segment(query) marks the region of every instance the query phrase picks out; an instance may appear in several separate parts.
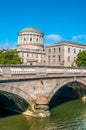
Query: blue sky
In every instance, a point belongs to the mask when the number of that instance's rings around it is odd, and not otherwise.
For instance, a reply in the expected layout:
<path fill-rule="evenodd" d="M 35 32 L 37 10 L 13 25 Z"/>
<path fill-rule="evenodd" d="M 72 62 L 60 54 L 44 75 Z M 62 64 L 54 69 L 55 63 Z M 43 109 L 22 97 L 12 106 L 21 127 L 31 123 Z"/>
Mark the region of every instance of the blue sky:
<path fill-rule="evenodd" d="M 65 40 L 83 43 L 85 44 L 86 42 L 86 0 L 0 0 L 0 48 L 3 48 L 4 44 L 7 43 L 9 48 L 13 48 L 17 46 L 17 33 L 21 30 L 26 27 L 32 26 L 37 28 L 45 34 L 44 43 L 46 45 L 53 44 L 51 43 L 56 43 L 60 41 Z"/>

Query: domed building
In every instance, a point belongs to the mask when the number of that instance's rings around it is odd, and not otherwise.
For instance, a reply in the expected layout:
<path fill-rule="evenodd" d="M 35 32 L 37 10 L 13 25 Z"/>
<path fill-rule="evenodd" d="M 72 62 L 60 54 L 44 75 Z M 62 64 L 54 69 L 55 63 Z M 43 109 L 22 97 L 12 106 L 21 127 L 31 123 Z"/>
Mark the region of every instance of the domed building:
<path fill-rule="evenodd" d="M 37 29 L 33 27 L 28 27 L 26 28 L 25 28 L 20 31 L 19 30 L 18 37 L 18 46 L 17 50 L 19 55 L 23 62 L 23 64 L 28 65 L 40 65 L 57 66 L 65 66 L 69 67 L 76 66 L 75 61 L 76 58 L 78 53 L 81 51 L 86 50 L 86 45 L 84 44 L 77 43 L 68 41 L 64 41 L 60 42 L 50 45 L 46 46 L 45 50 L 44 51 L 44 46 L 43 42 L 44 34 L 40 31 Z"/>
<path fill-rule="evenodd" d="M 23 64 L 34 65 L 39 65 L 44 64 L 45 54 L 43 41 L 44 35 L 42 32 L 35 28 L 31 27 L 26 27 L 28 28 L 25 28 L 18 33 L 18 50 L 17 48 L 20 57 L 22 58 Z"/>
<path fill-rule="evenodd" d="M 28 27 L 26 28 L 25 28 L 18 33 L 18 48 L 23 49 L 21 48 L 25 49 L 38 50 L 43 50 L 44 45 L 43 44 L 43 40 L 44 34 L 37 29 L 36 29 L 32 27 Z"/>

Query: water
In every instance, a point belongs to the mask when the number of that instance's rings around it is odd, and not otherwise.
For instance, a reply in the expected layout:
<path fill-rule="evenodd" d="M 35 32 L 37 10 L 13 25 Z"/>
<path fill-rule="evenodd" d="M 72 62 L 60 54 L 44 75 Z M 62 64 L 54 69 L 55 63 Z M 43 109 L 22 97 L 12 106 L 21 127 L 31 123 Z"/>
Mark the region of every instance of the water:
<path fill-rule="evenodd" d="M 44 118 L 40 118 L 26 117 L 20 114 L 21 115 L 17 115 L 7 116 L 1 117 L 0 122 L 0 130 L 86 130 L 86 103 L 81 100 L 74 100 L 72 101 L 71 101 L 61 104 L 58 106 L 52 109 L 51 112 L 52 113 L 50 117 Z"/>

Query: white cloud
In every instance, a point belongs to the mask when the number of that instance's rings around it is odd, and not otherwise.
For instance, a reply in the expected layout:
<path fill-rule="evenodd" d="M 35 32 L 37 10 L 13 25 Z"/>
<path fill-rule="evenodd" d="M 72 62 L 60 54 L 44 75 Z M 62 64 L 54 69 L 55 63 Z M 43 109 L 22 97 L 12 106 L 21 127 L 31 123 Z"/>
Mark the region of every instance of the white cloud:
<path fill-rule="evenodd" d="M 50 35 L 45 35 L 45 40 L 49 40 L 58 41 L 62 39 L 63 38 L 59 35 L 55 34 L 48 34 Z"/>
<path fill-rule="evenodd" d="M 81 35 L 73 36 L 72 40 L 77 41 L 77 40 L 82 38 L 86 39 L 86 34 Z"/>

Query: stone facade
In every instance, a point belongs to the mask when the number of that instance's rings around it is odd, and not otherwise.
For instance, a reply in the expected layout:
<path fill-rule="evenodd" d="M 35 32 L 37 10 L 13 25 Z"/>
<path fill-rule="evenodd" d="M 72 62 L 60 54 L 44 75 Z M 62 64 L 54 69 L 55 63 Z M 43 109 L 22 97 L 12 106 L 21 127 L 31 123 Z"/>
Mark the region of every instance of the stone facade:
<path fill-rule="evenodd" d="M 67 41 L 63 41 L 56 44 L 53 44 L 49 46 L 46 47 L 46 63 L 47 65 L 60 66 L 67 66 L 69 67 L 76 66 L 74 61 L 75 61 L 77 55 L 80 51 L 85 50 L 86 50 L 86 45 L 81 44 Z"/>
<path fill-rule="evenodd" d="M 36 29 L 31 27 L 26 27 L 28 28 L 25 28 L 18 33 L 18 46 L 17 50 L 19 54 L 19 55 L 21 58 L 23 62 L 23 64 L 34 65 L 39 65 L 44 64 L 45 54 L 44 48 L 43 41 L 44 34 L 40 32 L 40 31 Z"/>
<path fill-rule="evenodd" d="M 76 66 L 74 60 L 75 62 L 76 57 L 79 52 L 79 51 L 86 50 L 86 45 L 81 44 L 67 41 L 63 41 L 55 44 L 50 45 L 45 48 L 45 51 L 44 48 L 44 44 L 43 42 L 44 34 L 37 29 L 30 27 L 26 27 L 28 28 L 25 28 L 18 33 L 18 46 L 17 50 L 23 62 L 23 64 L 28 65 L 41 65 L 58 66 L 68 66 L 66 67 Z"/>

